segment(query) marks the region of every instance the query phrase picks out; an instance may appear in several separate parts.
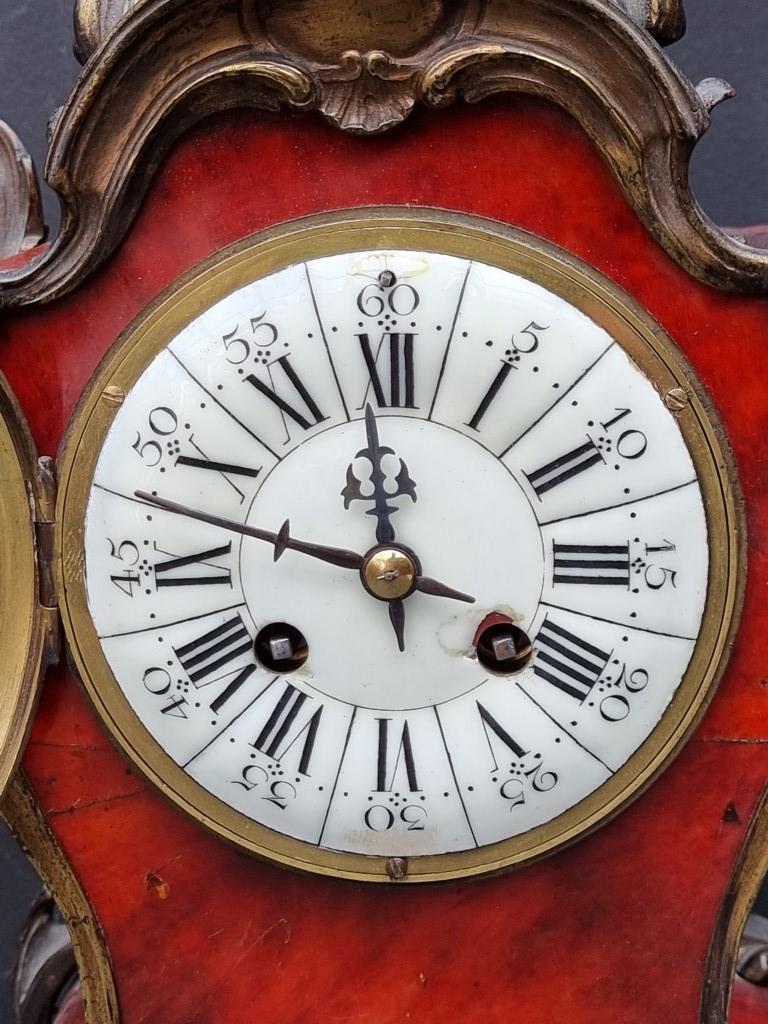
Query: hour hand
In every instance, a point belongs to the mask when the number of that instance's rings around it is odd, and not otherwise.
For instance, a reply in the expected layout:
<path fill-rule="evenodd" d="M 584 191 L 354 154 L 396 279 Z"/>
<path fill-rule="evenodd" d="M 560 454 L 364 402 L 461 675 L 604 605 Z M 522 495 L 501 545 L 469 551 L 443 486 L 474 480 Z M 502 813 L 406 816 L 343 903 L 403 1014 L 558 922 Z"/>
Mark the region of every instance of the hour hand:
<path fill-rule="evenodd" d="M 395 600 L 390 602 L 388 607 L 390 620 L 395 631 L 399 652 L 405 652 L 405 605 L 403 600 Z"/>
<path fill-rule="evenodd" d="M 376 539 L 379 544 L 392 544 L 395 540 L 395 532 L 390 519 L 391 514 L 398 511 L 398 506 L 389 503 L 394 499 L 405 495 L 416 501 L 416 485 L 410 476 L 405 462 L 401 459 L 399 471 L 395 480 L 395 489 L 391 492 L 386 489 L 386 476 L 381 465 L 384 454 L 394 455 L 394 450 L 379 443 L 376 418 L 370 403 L 366 407 L 365 415 L 367 447 L 358 452 L 358 457 L 366 458 L 371 464 L 370 482 L 373 488 L 373 494 L 363 494 L 362 482 L 356 477 L 352 464 L 348 466 L 345 486 L 341 493 L 344 499 L 344 507 L 348 509 L 351 503 L 358 500 L 373 502 L 373 507 L 367 514 L 377 516 Z"/>

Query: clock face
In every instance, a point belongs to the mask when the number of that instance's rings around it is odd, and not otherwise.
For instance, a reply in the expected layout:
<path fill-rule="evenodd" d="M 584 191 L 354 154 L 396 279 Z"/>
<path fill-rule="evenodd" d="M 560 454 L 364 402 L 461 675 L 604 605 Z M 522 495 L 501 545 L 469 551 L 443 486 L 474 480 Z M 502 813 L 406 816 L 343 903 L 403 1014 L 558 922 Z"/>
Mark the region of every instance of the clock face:
<path fill-rule="evenodd" d="M 130 331 L 104 365 L 74 426 L 64 466 L 62 560 L 70 640 L 96 705 L 138 764 L 175 800 L 233 841 L 293 865 L 360 878 L 445 878 L 516 863 L 564 843 L 608 815 L 656 772 L 690 726 L 716 676 L 733 610 L 734 514 L 714 431 L 671 344 L 613 289 L 543 243 L 461 218 L 448 234 L 437 217 L 379 213 L 311 223 L 240 247 L 193 274 Z"/>

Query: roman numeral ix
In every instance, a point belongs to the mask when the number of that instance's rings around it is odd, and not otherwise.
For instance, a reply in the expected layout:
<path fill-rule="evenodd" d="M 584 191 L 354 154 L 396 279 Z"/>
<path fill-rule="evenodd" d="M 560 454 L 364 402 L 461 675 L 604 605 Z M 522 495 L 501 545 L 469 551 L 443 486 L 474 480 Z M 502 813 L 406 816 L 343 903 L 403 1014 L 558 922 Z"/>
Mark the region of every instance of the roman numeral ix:
<path fill-rule="evenodd" d="M 156 563 L 154 567 L 157 588 L 202 585 L 231 584 L 231 571 L 215 564 L 213 560 L 222 557 L 231 553 L 231 540 L 227 544 L 204 551 L 184 556 L 175 556 L 165 561 Z M 177 572 L 190 566 L 204 566 L 215 571 L 215 574 L 200 574 L 192 576 L 184 574 L 176 576 Z"/>

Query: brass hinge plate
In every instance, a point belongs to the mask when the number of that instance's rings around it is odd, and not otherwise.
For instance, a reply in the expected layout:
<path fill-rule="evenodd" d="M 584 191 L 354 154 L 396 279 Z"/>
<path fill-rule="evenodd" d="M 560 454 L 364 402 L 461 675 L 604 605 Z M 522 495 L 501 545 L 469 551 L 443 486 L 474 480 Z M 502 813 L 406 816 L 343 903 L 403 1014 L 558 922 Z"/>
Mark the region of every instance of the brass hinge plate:
<path fill-rule="evenodd" d="M 53 564 L 54 554 L 55 514 L 57 487 L 55 464 L 50 456 L 42 456 L 36 461 L 33 500 L 33 510 L 38 576 L 38 597 L 43 616 L 45 632 L 45 664 L 57 664 L 61 651 L 61 632 Z"/>

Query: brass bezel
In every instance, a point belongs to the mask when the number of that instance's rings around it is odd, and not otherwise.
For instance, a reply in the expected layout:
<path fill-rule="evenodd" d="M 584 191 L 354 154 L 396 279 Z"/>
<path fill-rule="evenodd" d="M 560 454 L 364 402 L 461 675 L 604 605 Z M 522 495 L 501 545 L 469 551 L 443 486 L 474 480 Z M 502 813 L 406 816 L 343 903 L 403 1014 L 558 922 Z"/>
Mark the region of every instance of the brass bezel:
<path fill-rule="evenodd" d="M 540 858 L 602 824 L 641 792 L 677 751 L 706 706 L 721 675 L 738 620 L 743 588 L 743 530 L 735 471 L 721 430 L 688 363 L 657 323 L 617 286 L 559 248 L 529 234 L 488 220 L 441 210 L 398 208 L 365 208 L 291 221 L 230 246 L 186 274 L 124 332 L 96 372 L 73 417 L 60 463 L 55 564 L 61 612 L 72 654 L 94 706 L 123 750 L 164 794 L 211 831 L 253 853 L 294 868 L 363 881 L 391 882 L 386 858 L 322 850 L 272 831 L 222 803 L 190 778 L 167 756 L 138 720 L 118 686 L 103 655 L 88 610 L 85 590 L 83 532 L 89 490 L 102 444 L 118 407 L 114 396 L 127 394 L 145 367 L 169 339 L 214 302 L 236 288 L 290 264 L 340 252 L 387 248 L 415 248 L 477 259 L 526 276 L 566 298 L 614 336 L 664 397 L 672 388 L 685 391 L 677 419 L 697 470 L 705 505 L 710 542 L 710 577 L 701 633 L 684 679 L 656 729 L 616 774 L 589 797 L 555 819 L 521 836 L 473 851 L 411 858 L 402 882 L 449 880 L 491 872 Z"/>
<path fill-rule="evenodd" d="M 35 459 L 34 448 L 20 409 L 5 378 L 0 375 L 0 795 L 4 792 L 23 751 L 39 689 L 46 649 L 46 626 L 39 599 L 36 542 L 33 521 L 35 506 Z"/>

